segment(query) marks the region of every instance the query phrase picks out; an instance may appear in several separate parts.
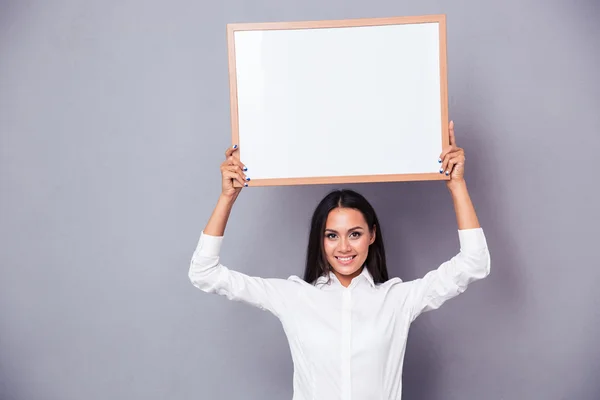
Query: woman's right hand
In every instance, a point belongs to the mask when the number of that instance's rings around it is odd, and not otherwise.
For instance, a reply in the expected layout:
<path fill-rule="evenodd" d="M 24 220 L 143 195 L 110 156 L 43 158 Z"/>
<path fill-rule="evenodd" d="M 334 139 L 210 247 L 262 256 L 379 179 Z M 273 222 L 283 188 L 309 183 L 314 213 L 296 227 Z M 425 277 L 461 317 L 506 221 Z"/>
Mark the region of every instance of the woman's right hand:
<path fill-rule="evenodd" d="M 239 150 L 239 146 L 235 145 L 227 149 L 225 153 L 226 159 L 221 165 L 222 185 L 222 195 L 232 198 L 237 197 L 243 187 L 248 186 L 247 181 L 251 180 L 245 174 L 246 168 L 244 164 L 240 162 L 237 158 L 232 155 Z M 242 187 L 234 187 L 234 181 L 241 183 Z"/>

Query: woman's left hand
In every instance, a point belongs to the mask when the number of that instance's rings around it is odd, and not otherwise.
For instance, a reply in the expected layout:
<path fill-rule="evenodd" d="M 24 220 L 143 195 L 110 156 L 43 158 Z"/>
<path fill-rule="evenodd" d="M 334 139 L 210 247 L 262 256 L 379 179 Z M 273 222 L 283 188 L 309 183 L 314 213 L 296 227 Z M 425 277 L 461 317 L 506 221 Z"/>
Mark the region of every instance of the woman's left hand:
<path fill-rule="evenodd" d="M 449 130 L 450 146 L 443 150 L 440 156 L 439 160 L 441 164 L 440 173 L 444 173 L 452 179 L 446 183 L 450 184 L 464 181 L 465 156 L 464 149 L 457 146 L 454 131 L 454 124 L 452 120 L 449 125 Z"/>

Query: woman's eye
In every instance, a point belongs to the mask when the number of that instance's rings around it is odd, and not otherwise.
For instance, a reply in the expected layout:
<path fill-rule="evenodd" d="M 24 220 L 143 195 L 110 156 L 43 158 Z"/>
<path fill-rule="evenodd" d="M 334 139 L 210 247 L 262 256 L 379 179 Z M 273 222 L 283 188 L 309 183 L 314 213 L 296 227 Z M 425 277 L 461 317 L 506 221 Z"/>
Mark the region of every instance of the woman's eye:
<path fill-rule="evenodd" d="M 330 233 L 325 236 L 329 239 L 335 239 L 336 235 L 331 233 Z"/>
<path fill-rule="evenodd" d="M 352 237 L 357 238 L 361 236 L 362 235 L 358 232 L 353 232 L 351 235 Z"/>

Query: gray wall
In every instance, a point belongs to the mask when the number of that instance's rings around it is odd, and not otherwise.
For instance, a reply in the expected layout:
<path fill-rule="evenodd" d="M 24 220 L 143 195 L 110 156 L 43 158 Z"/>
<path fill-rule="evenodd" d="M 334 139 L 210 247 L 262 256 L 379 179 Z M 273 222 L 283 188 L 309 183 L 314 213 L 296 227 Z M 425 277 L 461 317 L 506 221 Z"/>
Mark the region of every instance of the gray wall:
<path fill-rule="evenodd" d="M 219 164 L 230 139 L 225 23 L 349 18 L 447 13 L 450 109 L 460 145 L 466 148 L 469 186 L 492 251 L 493 273 L 439 310 L 421 316 L 414 325 L 409 338 L 404 377 L 406 399 L 600 399 L 600 313 L 598 244 L 599 208 L 597 181 L 600 155 L 599 1 L 432 1 L 353 0 L 103 1 L 1 1 L 0 8 L 0 400 L 190 399 L 291 399 L 292 364 L 281 324 L 270 314 L 195 290 L 187 279 L 188 260 L 219 193 Z M 310 212 L 331 186 L 248 188 L 241 196 L 230 221 L 222 260 L 231 267 L 255 275 L 278 277 L 301 274 Z M 420 277 L 457 252 L 456 225 L 449 196 L 442 182 L 353 185 L 373 202 L 382 220 L 393 275 L 407 280 Z"/>

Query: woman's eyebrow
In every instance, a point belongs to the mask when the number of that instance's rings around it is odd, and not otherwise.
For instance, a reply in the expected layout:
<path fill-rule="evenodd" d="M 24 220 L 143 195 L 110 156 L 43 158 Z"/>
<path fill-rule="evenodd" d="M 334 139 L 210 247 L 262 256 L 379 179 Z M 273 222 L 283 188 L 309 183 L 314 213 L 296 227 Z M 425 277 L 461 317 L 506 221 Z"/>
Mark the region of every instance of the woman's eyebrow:
<path fill-rule="evenodd" d="M 356 227 L 351 228 L 347 231 L 361 230 L 364 228 L 360 226 L 356 226 Z M 325 231 L 329 231 L 335 233 L 339 233 L 336 230 L 328 228 L 326 228 Z"/>

